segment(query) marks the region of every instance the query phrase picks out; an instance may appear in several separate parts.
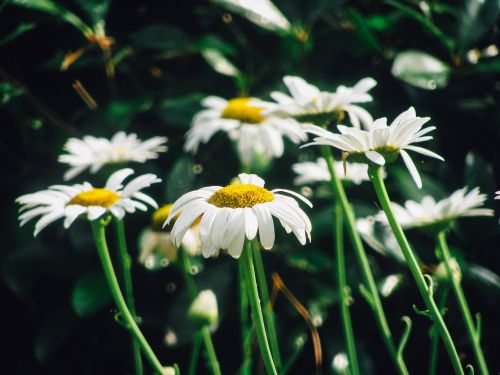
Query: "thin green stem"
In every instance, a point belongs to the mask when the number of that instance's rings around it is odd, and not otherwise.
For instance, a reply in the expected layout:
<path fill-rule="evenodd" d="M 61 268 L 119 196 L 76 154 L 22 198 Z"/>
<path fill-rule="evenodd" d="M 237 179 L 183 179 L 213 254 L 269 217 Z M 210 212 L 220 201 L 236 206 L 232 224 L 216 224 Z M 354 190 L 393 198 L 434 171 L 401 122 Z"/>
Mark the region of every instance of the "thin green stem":
<path fill-rule="evenodd" d="M 426 315 L 433 320 L 435 329 L 439 332 L 449 356 L 453 367 L 456 374 L 464 375 L 464 372 L 453 341 L 439 310 L 433 298 L 433 290 L 427 283 L 421 271 L 415 256 L 405 235 L 393 212 L 389 197 L 385 187 L 382 175 L 382 169 L 378 166 L 369 166 L 369 176 L 374 186 L 377 197 L 386 215 L 391 228 L 402 251 L 408 266 L 411 272 L 427 308 Z"/>
<path fill-rule="evenodd" d="M 190 362 L 188 374 L 191 375 L 196 375 L 197 371 L 198 362 L 202 344 L 203 342 L 203 337 L 202 337 L 200 332 L 197 332 L 194 337 L 194 341 Z"/>
<path fill-rule="evenodd" d="M 352 375 L 359 375 L 359 368 L 356 350 L 355 339 L 353 331 L 349 306 L 350 304 L 350 290 L 347 283 L 344 254 L 343 227 L 343 218 L 341 204 L 337 201 L 332 210 L 334 218 L 335 247 L 336 253 L 337 267 L 338 285 L 340 297 L 340 312 L 344 335 L 345 342 L 348 355 L 350 369 Z"/>
<path fill-rule="evenodd" d="M 132 333 L 139 344 L 145 356 L 155 370 L 160 374 L 164 373 L 163 367 L 155 355 L 152 349 L 140 330 L 128 308 L 119 286 L 119 285 L 112 263 L 105 237 L 105 226 L 107 225 L 100 220 L 91 221 L 92 230 L 97 250 L 110 291 L 127 329 Z"/>
<path fill-rule="evenodd" d="M 259 244 L 255 239 L 252 242 L 253 257 L 258 285 L 260 294 L 265 324 L 269 337 L 269 341 L 275 365 L 278 372 L 280 372 L 282 365 L 277 332 L 275 325 L 275 321 L 274 314 L 270 300 L 265 271 L 262 258 L 261 251 Z"/>
<path fill-rule="evenodd" d="M 431 338 L 431 349 L 429 365 L 429 375 L 437 375 L 437 367 L 439 351 L 439 334 L 434 329 Z M 449 294 L 449 290 L 448 286 L 444 286 L 438 289 L 439 294 L 438 299 L 438 306 L 439 310 L 443 313 L 444 309 L 446 308 L 448 296 Z"/>
<path fill-rule="evenodd" d="M 252 350 L 251 345 L 251 335 L 249 311 L 249 306 L 247 289 L 243 266 L 243 262 L 239 261 L 237 263 L 239 283 L 240 318 L 242 349 L 242 355 L 243 363 L 241 369 L 241 375 L 250 375 L 251 373 L 252 362 L 251 353 Z"/>
<path fill-rule="evenodd" d="M 342 184 L 336 173 L 334 166 L 334 159 L 331 151 L 328 146 L 322 146 L 321 149 L 328 166 L 331 177 L 331 187 L 335 197 L 340 203 L 345 220 L 346 229 L 351 241 L 362 275 L 365 287 L 370 296 L 369 302 L 374 314 L 377 325 L 387 348 L 400 375 L 409 375 L 403 356 L 398 356 L 397 351 L 385 314 L 368 260 L 364 247 L 359 234 L 356 228 L 356 218 L 353 210 L 347 198 Z"/>
<path fill-rule="evenodd" d="M 116 240 L 118 248 L 118 255 L 119 267 L 121 271 L 122 286 L 125 294 L 125 300 L 130 311 L 134 318 L 137 316 L 136 312 L 133 289 L 133 286 L 131 274 L 131 259 L 127 249 L 124 224 L 122 219 L 113 218 L 115 228 Z M 131 340 L 134 366 L 136 375 L 143 375 L 143 367 L 140 348 L 139 344 L 131 333 Z"/>
<path fill-rule="evenodd" d="M 447 244 L 445 231 L 441 231 L 437 237 L 440 259 L 444 263 L 447 273 L 448 280 L 458 305 L 463 320 L 465 324 L 467 333 L 471 344 L 476 361 L 482 375 L 488 375 L 489 373 L 488 367 L 480 344 L 480 333 L 476 331 L 476 327 L 473 320 L 467 301 L 460 282 L 454 275 L 451 265 L 451 256 Z"/>
<path fill-rule="evenodd" d="M 191 264 L 187 252 L 181 247 L 178 252 L 178 257 L 182 271 L 187 290 L 192 300 L 194 300 L 198 294 L 198 290 L 195 283 L 191 270 Z M 214 375 L 221 375 L 220 367 L 209 330 L 207 325 L 204 325 L 200 330 L 200 332 L 205 348 L 208 360 L 211 368 Z M 195 339 L 195 346 L 196 344 L 196 337 Z"/>
<path fill-rule="evenodd" d="M 263 316 L 261 308 L 257 283 L 252 256 L 252 246 L 250 241 L 245 240 L 245 247 L 242 255 L 239 261 L 243 263 L 243 268 L 252 315 L 253 320 L 256 330 L 257 337 L 264 364 L 268 374 L 277 375 L 277 372 L 273 360 L 267 337 Z"/>

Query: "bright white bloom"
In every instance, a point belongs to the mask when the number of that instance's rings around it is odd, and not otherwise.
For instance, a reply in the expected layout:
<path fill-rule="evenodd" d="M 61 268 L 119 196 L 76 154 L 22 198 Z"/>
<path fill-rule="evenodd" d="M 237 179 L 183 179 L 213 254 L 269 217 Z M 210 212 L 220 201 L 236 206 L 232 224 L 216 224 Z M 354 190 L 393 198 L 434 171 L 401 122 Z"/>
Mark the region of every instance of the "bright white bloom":
<path fill-rule="evenodd" d="M 153 174 L 147 174 L 136 177 L 123 187 L 123 180 L 134 173 L 132 169 L 126 168 L 113 173 L 108 179 L 104 188 L 94 188 L 89 182 L 73 185 L 54 185 L 45 190 L 19 197 L 16 202 L 21 205 L 19 218 L 21 227 L 36 217 L 41 216 L 35 226 L 34 236 L 48 225 L 58 219 L 64 218 L 64 228 L 68 228 L 79 215 L 85 215 L 88 220 L 93 221 L 105 214 L 109 213 L 119 219 L 123 218 L 126 212 L 133 213 L 137 209 L 147 211 L 146 203 L 157 209 L 156 203 L 151 197 L 139 191 L 155 183 L 162 181 Z"/>
<path fill-rule="evenodd" d="M 202 325 L 208 324 L 209 325 L 213 325 L 217 323 L 218 319 L 218 307 L 217 300 L 216 296 L 212 290 L 202 290 L 198 295 L 193 301 L 189 308 L 188 313 L 189 319 Z"/>
<path fill-rule="evenodd" d="M 412 151 L 444 161 L 442 157 L 431 151 L 412 144 L 428 141 L 434 137 L 426 135 L 435 129 L 434 126 L 423 128 L 424 124 L 428 122 L 430 118 L 417 117 L 414 108 L 410 107 L 407 111 L 401 113 L 388 127 L 386 118 L 376 119 L 368 131 L 341 125 L 337 126 L 341 134 L 335 134 L 317 126 L 309 125 L 304 125 L 305 131 L 317 136 L 314 141 L 304 146 L 315 145 L 328 145 L 342 150 L 344 159 L 351 157 L 355 159 L 380 165 L 384 165 L 386 161 L 391 163 L 400 154 L 418 188 L 422 188 L 422 182 L 417 169 L 406 150 Z"/>
<path fill-rule="evenodd" d="M 162 226 L 168 216 L 172 206 L 171 204 L 167 204 L 155 211 L 152 217 L 152 223 L 151 228 L 146 228 L 141 234 L 139 241 L 139 262 L 149 269 L 154 268 L 159 263 L 163 266 L 167 266 L 168 264 L 177 260 L 178 254 L 178 250 L 173 243 L 172 237 L 170 231 L 162 230 Z M 191 256 L 195 256 L 201 254 L 201 243 L 199 239 L 199 220 L 195 220 L 192 226 L 186 232 L 181 244 L 183 249 Z"/>
<path fill-rule="evenodd" d="M 214 96 L 209 96 L 202 101 L 202 105 L 208 108 L 197 113 L 193 119 L 192 128 L 187 132 L 184 150 L 193 153 L 197 152 L 200 143 L 207 143 L 217 130 L 226 132 L 231 140 L 237 142 L 237 149 L 241 162 L 246 165 L 251 165 L 256 154 L 269 159 L 281 157 L 284 151 L 283 137 L 287 137 L 291 141 L 297 144 L 307 139 L 306 135 L 299 124 L 292 119 L 264 116 L 261 108 L 250 104 L 252 98 L 238 98 L 227 100 Z"/>
<path fill-rule="evenodd" d="M 354 104 L 369 102 L 373 100 L 372 96 L 367 92 L 376 85 L 376 81 L 371 78 L 365 78 L 361 80 L 353 87 L 339 86 L 335 92 L 329 92 L 321 91 L 315 86 L 308 83 L 302 78 L 294 76 L 285 76 L 283 80 L 289 91 L 290 95 L 279 92 L 272 92 L 271 96 L 277 103 L 262 102 L 262 106 L 266 109 L 264 113 L 284 117 L 292 117 L 302 122 L 313 122 L 314 117 L 323 118 L 326 120 L 331 119 L 333 114 L 342 116 L 343 112 L 347 112 L 352 125 L 359 128 L 361 124 L 365 127 L 369 128 L 373 120 L 370 114 L 363 108 Z"/>
<path fill-rule="evenodd" d="M 452 221 L 460 217 L 483 216 L 494 216 L 494 211 L 490 209 L 481 207 L 488 197 L 484 194 L 480 194 L 479 189 L 477 187 L 468 192 L 466 187 L 456 191 L 448 197 L 437 202 L 430 196 L 426 196 L 419 202 L 409 200 L 405 202 L 404 207 L 396 203 L 391 203 L 397 219 L 403 228 L 410 228 L 428 226 Z M 384 212 L 380 212 L 376 217 L 380 222 L 387 222 Z"/>
<path fill-rule="evenodd" d="M 495 193 L 496 195 L 494 199 L 499 200 L 500 198 L 500 191 L 496 191 Z"/>
<path fill-rule="evenodd" d="M 206 257 L 217 255 L 220 249 L 226 249 L 232 257 L 237 258 L 241 255 L 245 238 L 251 240 L 256 237 L 258 230 L 260 242 L 264 249 L 271 249 L 275 240 L 275 233 L 273 217 L 277 218 L 288 233 L 292 232 L 303 246 L 310 239 L 311 223 L 308 217 L 299 206 L 296 200 L 279 193 L 283 192 L 292 195 L 312 207 L 311 203 L 307 199 L 296 193 L 288 190 L 278 189 L 270 191 L 264 188 L 265 181 L 254 174 L 239 174 L 240 184 L 229 185 L 225 187 L 213 186 L 204 188 L 185 194 L 174 203 L 166 222 L 167 225 L 174 217 L 180 213 L 171 231 L 176 247 L 180 245 L 185 233 L 195 220 L 201 215 L 200 230 L 200 237 L 202 245 L 202 254 Z"/>
<path fill-rule="evenodd" d="M 295 185 L 300 185 L 325 181 L 330 181 L 331 177 L 328 168 L 327 164 L 324 158 L 319 158 L 314 162 L 306 162 L 296 163 L 292 165 L 293 171 L 299 175 L 294 180 Z M 369 180 L 368 173 L 368 165 L 361 163 L 351 163 L 335 162 L 334 167 L 337 175 L 342 179 L 351 181 L 358 185 L 365 181 Z"/>
<path fill-rule="evenodd" d="M 62 163 L 67 164 L 71 167 L 64 175 L 64 180 L 68 181 L 89 167 L 90 173 L 95 173 L 106 164 L 118 163 L 132 161 L 142 163 L 149 159 L 153 159 L 158 158 L 158 152 L 162 152 L 167 150 L 165 143 L 168 137 L 154 137 L 144 141 L 139 140 L 136 134 L 132 133 L 128 135 L 122 131 L 118 132 L 109 140 L 105 138 L 98 138 L 91 136 L 86 136 L 82 139 L 74 138 L 70 138 L 64 146 L 64 150 L 69 153 L 59 156 L 58 161 Z"/>
<path fill-rule="evenodd" d="M 356 219 L 356 228 L 363 239 L 370 247 L 381 254 L 392 258 L 401 263 L 405 262 L 404 256 L 390 227 L 384 223 L 382 223 L 373 216 L 368 216 L 370 217 Z"/>

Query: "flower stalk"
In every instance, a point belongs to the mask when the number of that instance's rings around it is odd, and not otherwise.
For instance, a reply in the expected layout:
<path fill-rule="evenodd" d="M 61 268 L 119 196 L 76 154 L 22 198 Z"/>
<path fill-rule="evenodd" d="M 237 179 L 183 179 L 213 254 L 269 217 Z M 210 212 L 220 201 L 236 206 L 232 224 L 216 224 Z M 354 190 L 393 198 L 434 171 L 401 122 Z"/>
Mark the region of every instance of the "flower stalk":
<path fill-rule="evenodd" d="M 243 363 L 240 371 L 242 375 L 251 375 L 251 364 L 252 360 L 251 355 L 252 348 L 251 347 L 251 329 L 250 318 L 248 313 L 249 309 L 249 305 L 247 289 L 245 277 L 245 273 L 243 269 L 243 262 L 237 262 L 239 285 L 240 318 L 242 349 L 242 355 Z"/>
<path fill-rule="evenodd" d="M 431 346 L 429 366 L 429 375 L 436 375 L 437 373 L 438 360 L 439 348 L 439 334 L 434 330 L 432 330 L 431 341 Z M 445 286 L 437 289 L 439 293 L 438 298 L 438 307 L 443 315 L 446 308 L 449 293 L 449 286 Z"/>
<path fill-rule="evenodd" d="M 157 373 L 164 374 L 164 369 L 147 341 L 143 335 L 128 308 L 122 293 L 113 267 L 106 240 L 105 233 L 105 228 L 107 224 L 107 219 L 95 220 L 90 222 L 97 250 L 111 294 L 125 324 L 126 329 L 130 331 L 139 344 L 146 358 Z"/>
<path fill-rule="evenodd" d="M 352 244 L 364 282 L 365 298 L 370 305 L 374 313 L 376 322 L 385 344 L 389 352 L 400 375 L 407 375 L 408 371 L 406 365 L 402 356 L 398 356 L 397 351 L 385 314 L 368 260 L 364 247 L 359 234 L 356 228 L 356 220 L 354 212 L 347 198 L 342 184 L 336 173 L 334 166 L 334 159 L 331 151 L 328 146 L 321 146 L 323 156 L 326 161 L 331 177 L 331 187 L 336 200 L 337 199 L 342 209 L 342 213 L 345 219 L 346 229 Z"/>
<path fill-rule="evenodd" d="M 427 309 L 423 313 L 433 321 L 435 329 L 439 332 L 449 356 L 454 370 L 456 374 L 465 374 L 453 341 L 447 327 L 435 302 L 433 297 L 432 282 L 430 286 L 421 271 L 415 256 L 403 231 L 394 214 L 386 188 L 382 176 L 382 169 L 378 166 L 370 165 L 368 173 L 370 178 L 373 183 L 377 197 L 387 217 L 390 226 L 402 251 L 409 268 L 417 285 L 419 291 L 426 305 Z"/>
<path fill-rule="evenodd" d="M 482 375 L 488 375 L 489 371 L 487 365 L 480 343 L 480 332 L 478 332 L 475 325 L 464 293 L 459 278 L 455 277 L 451 264 L 452 259 L 449 250 L 446 239 L 446 231 L 442 231 L 437 234 L 438 255 L 446 268 L 448 280 L 462 316 L 477 364 Z"/>
<path fill-rule="evenodd" d="M 263 360 L 266 370 L 269 375 L 276 375 L 278 374 L 274 363 L 269 344 L 267 334 L 260 302 L 259 294 L 252 254 L 252 245 L 249 240 L 245 240 L 245 246 L 241 257 L 239 261 L 243 263 L 243 269 L 248 291 L 249 303 L 251 308 L 253 321 L 255 326 L 258 341 Z"/>
<path fill-rule="evenodd" d="M 123 220 L 115 218 L 113 219 L 115 230 L 116 240 L 118 248 L 118 257 L 119 267 L 121 271 L 122 286 L 124 291 L 126 304 L 135 320 L 137 316 L 134 298 L 132 278 L 131 275 L 131 260 L 127 248 L 124 225 Z M 140 345 L 131 332 L 133 358 L 134 366 L 136 375 L 143 375 L 143 368 Z"/>

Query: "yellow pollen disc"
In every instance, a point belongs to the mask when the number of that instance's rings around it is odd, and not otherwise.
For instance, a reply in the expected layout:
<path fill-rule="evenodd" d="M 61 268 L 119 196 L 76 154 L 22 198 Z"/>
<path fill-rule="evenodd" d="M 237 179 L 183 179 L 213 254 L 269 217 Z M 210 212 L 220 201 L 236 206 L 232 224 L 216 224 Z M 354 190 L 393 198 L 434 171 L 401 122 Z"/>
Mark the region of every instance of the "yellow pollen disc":
<path fill-rule="evenodd" d="M 236 98 L 228 101 L 227 105 L 224 109 L 222 114 L 222 118 L 239 120 L 243 122 L 254 124 L 258 124 L 265 120 L 265 116 L 261 115 L 262 108 L 254 106 L 248 105 L 250 98 Z"/>
<path fill-rule="evenodd" d="M 154 212 L 152 216 L 152 228 L 157 231 L 163 231 L 163 225 L 167 218 L 172 208 L 173 204 L 166 204 L 161 207 Z M 181 215 L 182 211 L 176 215 L 171 221 L 168 227 L 164 227 L 166 231 L 169 231 L 175 222 L 176 219 Z M 201 216 L 196 218 L 192 225 L 192 227 L 199 224 L 201 221 Z"/>
<path fill-rule="evenodd" d="M 235 185 L 229 185 L 216 191 L 208 200 L 209 203 L 217 207 L 240 208 L 252 207 L 257 204 L 274 201 L 274 195 L 266 189 L 252 184 L 237 184 Z"/>
<path fill-rule="evenodd" d="M 111 206 L 117 201 L 121 198 L 117 193 L 103 188 L 94 188 L 94 189 L 80 193 L 71 199 L 66 205 L 96 206 L 106 207 L 106 208 Z"/>

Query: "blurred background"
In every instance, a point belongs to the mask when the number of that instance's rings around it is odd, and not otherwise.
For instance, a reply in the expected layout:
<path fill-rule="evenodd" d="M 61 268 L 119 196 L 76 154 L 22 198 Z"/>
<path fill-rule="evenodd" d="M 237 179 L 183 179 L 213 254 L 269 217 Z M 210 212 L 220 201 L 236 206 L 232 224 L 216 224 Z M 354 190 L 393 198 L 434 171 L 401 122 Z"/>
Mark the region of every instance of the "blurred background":
<path fill-rule="evenodd" d="M 137 171 L 155 173 L 165 181 L 149 190 L 159 203 L 169 203 L 193 188 L 225 184 L 239 172 L 239 162 L 225 133 L 217 135 L 194 156 L 183 153 L 184 136 L 205 95 L 217 95 L 228 98 L 248 95 L 268 99 L 270 90 L 283 90 L 282 76 L 296 74 L 325 90 L 334 91 L 338 85 L 351 85 L 369 75 L 379 82 L 371 92 L 375 100 L 364 107 L 376 117 L 392 118 L 412 105 L 420 116 L 430 116 L 437 130 L 429 148 L 444 156 L 447 162 L 417 161 L 425 186 L 418 191 L 400 160 L 392 167 L 388 182 L 392 198 L 400 203 L 429 194 L 441 199 L 462 186 L 478 187 L 489 196 L 486 206 L 496 208 L 493 196 L 500 183 L 500 73 L 499 0 L 427 1 L 365 1 L 289 0 L 263 1 L 219 0 L 215 1 L 5 0 L 0 6 L 0 109 L 3 134 L 0 138 L 2 205 L 2 249 L 0 253 L 2 308 L 2 374 L 128 374 L 132 366 L 127 332 L 112 319 L 115 313 L 101 273 L 88 224 L 81 221 L 65 231 L 60 223 L 53 224 L 34 240 L 31 225 L 18 229 L 16 197 L 61 182 L 65 167 L 56 161 L 67 138 L 89 134 L 110 138 L 116 131 L 136 132 L 141 140 L 156 135 L 169 136 L 169 151 L 152 162 L 131 165 Z M 337 374 L 333 360 L 344 348 L 338 311 L 328 192 L 326 185 L 300 189 L 314 200 L 312 243 L 304 248 L 281 231 L 274 251 L 263 254 L 268 273 L 277 272 L 291 291 L 309 311 L 322 339 L 323 374 Z M 160 260 L 145 266 L 138 263 L 139 235 L 150 224 L 150 213 L 126 216 L 127 235 L 132 256 L 136 298 L 143 329 L 163 363 L 177 362 L 185 371 L 191 351 L 192 327 L 186 318 L 187 300 L 179 269 Z M 500 276 L 500 227 L 496 218 L 463 220 L 450 235 L 449 243 L 462 268 L 464 288 L 473 312 L 482 312 L 482 343 L 492 373 L 500 372 Z M 372 268 L 381 287 L 391 274 L 398 283 L 382 299 L 394 336 L 402 334 L 401 316 L 409 315 L 415 323 L 405 354 L 411 373 L 426 374 L 428 366 L 430 321 L 413 313 L 412 304 L 423 305 L 407 270 L 392 257 L 368 249 Z M 241 364 L 235 262 L 227 256 L 206 260 L 194 258 L 199 286 L 217 292 L 221 322 L 213 335 L 223 374 L 236 374 Z M 348 282 L 353 288 L 352 316 L 363 374 L 390 374 L 394 371 L 368 306 L 357 291 L 361 278 L 347 242 Z M 290 374 L 311 374 L 315 368 L 313 349 L 307 325 L 288 300 L 279 294 L 275 303 L 282 354 L 290 361 Z M 262 173 L 269 187 L 293 188 L 291 165 L 299 160 L 315 160 L 317 149 L 302 150 L 288 142 L 285 155 Z M 464 364 L 474 361 L 459 315 L 452 300 L 446 317 Z M 359 218 L 378 211 L 370 184 L 347 187 Z M 436 267 L 432 239 L 410 231 L 409 236 L 427 271 Z M 452 373 L 445 352 L 441 350 L 439 374 Z M 108 174 L 78 176 L 99 185 Z M 202 363 L 198 372 L 208 372 Z"/>

